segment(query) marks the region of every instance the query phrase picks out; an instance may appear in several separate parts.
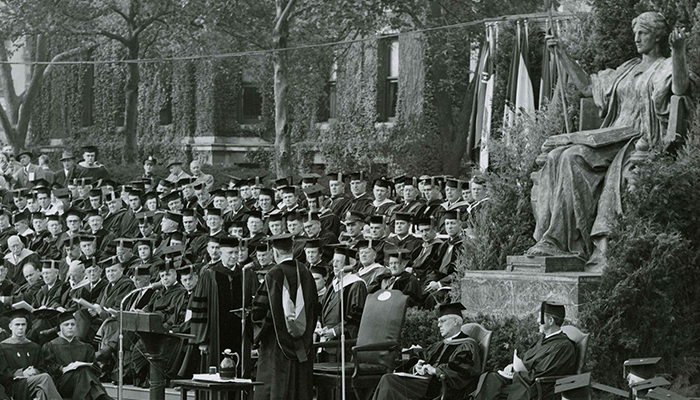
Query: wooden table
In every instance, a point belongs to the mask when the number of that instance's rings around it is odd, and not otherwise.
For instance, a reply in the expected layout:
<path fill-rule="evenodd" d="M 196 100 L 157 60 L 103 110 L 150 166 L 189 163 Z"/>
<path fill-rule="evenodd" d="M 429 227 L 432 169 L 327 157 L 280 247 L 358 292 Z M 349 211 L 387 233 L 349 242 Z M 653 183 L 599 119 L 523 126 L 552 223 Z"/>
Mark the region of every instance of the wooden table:
<path fill-rule="evenodd" d="M 212 393 L 212 399 L 217 399 L 219 394 L 233 392 L 240 393 L 244 393 L 248 395 L 254 391 L 254 387 L 262 385 L 264 383 L 255 381 L 249 382 L 217 382 L 197 380 L 172 380 L 171 384 L 176 387 L 179 386 L 181 389 L 181 400 L 187 400 L 187 391 L 190 390 L 195 391 L 195 399 L 199 399 L 198 392 Z"/>

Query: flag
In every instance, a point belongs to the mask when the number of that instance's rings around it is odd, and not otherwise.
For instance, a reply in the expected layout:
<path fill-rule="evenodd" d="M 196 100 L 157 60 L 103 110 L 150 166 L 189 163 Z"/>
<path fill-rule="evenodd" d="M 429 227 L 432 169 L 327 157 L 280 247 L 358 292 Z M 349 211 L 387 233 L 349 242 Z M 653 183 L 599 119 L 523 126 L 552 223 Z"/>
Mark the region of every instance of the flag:
<path fill-rule="evenodd" d="M 488 166 L 489 160 L 488 145 L 490 137 L 492 110 L 492 102 L 495 78 L 495 73 L 493 65 L 493 55 L 495 48 L 495 39 L 494 26 L 488 25 L 485 39 L 482 47 L 481 54 L 475 79 L 478 79 L 474 93 L 474 98 L 471 117 L 470 133 L 473 137 L 474 146 L 469 151 L 479 149 L 479 164 L 480 170 L 484 171 Z"/>
<path fill-rule="evenodd" d="M 531 113 L 535 111 L 534 93 L 528 67 L 528 53 L 529 49 L 527 24 L 524 28 L 524 32 L 519 20 L 516 29 L 516 37 L 513 48 L 513 54 L 511 62 L 506 95 L 506 105 L 504 109 L 503 127 L 509 127 L 513 125 L 516 116 L 522 113 Z"/>
<path fill-rule="evenodd" d="M 555 60 L 545 40 L 542 62 L 542 72 L 540 84 L 540 90 L 538 98 L 538 105 L 540 110 L 545 102 L 551 102 L 555 92 L 558 72 Z M 553 32 L 552 27 L 548 25 L 546 37 L 553 37 Z"/>

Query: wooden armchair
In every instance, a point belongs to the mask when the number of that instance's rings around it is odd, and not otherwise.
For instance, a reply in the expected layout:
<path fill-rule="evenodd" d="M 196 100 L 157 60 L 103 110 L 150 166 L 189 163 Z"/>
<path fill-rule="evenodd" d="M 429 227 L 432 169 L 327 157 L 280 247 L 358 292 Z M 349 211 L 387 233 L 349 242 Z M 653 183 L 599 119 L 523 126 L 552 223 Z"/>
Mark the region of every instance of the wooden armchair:
<path fill-rule="evenodd" d="M 562 327 L 562 330 L 575 345 L 576 355 L 576 364 L 575 373 L 576 375 L 581 374 L 585 364 L 589 335 L 584 333 L 574 326 L 568 325 Z M 538 400 L 550 399 L 554 398 L 561 399 L 561 395 L 553 393 L 556 381 L 567 376 L 548 376 L 536 378 L 535 381 L 538 393 Z"/>

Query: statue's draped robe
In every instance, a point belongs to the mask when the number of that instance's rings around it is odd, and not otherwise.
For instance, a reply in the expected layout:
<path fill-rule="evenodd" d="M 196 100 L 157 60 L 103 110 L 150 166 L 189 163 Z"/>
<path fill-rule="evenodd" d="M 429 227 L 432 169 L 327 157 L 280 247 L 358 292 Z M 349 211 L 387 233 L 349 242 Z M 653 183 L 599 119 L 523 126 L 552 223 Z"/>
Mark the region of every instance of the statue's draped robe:
<path fill-rule="evenodd" d="M 660 58 L 644 71 L 637 70 L 641 59 L 630 60 L 614 70 L 605 70 L 591 76 L 593 99 L 602 112 L 604 121 L 601 127 L 632 127 L 638 134 L 635 138 L 597 148 L 581 145 L 572 145 L 556 148 L 550 152 L 539 179 L 539 187 L 536 194 L 536 213 L 537 225 L 534 236 L 538 243 L 544 243 L 588 259 L 593 252 L 596 238 L 608 236 L 616 216 L 622 212 L 620 195 L 623 185 L 623 174 L 629 166 L 629 160 L 637 139 L 651 149 L 658 148 L 668 126 L 672 79 L 672 63 L 670 58 Z"/>

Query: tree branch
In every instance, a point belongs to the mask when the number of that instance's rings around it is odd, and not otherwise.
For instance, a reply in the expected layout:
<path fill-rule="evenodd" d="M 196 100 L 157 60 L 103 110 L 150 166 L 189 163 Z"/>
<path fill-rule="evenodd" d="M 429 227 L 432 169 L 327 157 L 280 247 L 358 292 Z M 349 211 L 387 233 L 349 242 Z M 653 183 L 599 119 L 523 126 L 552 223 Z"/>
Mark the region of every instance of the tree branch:
<path fill-rule="evenodd" d="M 2 86 L 6 101 L 7 101 L 11 114 L 15 114 L 16 109 L 20 103 L 14 87 L 14 82 L 12 74 L 12 69 L 10 64 L 4 63 L 0 67 L 0 71 L 2 82 Z M 0 61 L 6 62 L 8 59 L 7 49 L 4 43 L 0 43 Z"/>
<path fill-rule="evenodd" d="M 8 140 L 12 143 L 16 132 L 9 118 L 5 109 L 0 104 L 0 125 L 2 125 L 4 131 L 8 138 Z"/>
<path fill-rule="evenodd" d="M 129 19 L 129 18 L 126 14 L 118 8 L 116 4 L 113 4 L 108 6 L 108 8 L 118 15 L 128 24 L 134 22 Z"/>
<path fill-rule="evenodd" d="M 278 18 L 274 28 L 274 32 L 279 32 L 283 23 L 286 22 L 295 5 L 297 0 L 289 0 L 289 1 L 284 9 Z"/>

